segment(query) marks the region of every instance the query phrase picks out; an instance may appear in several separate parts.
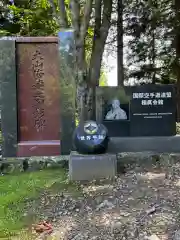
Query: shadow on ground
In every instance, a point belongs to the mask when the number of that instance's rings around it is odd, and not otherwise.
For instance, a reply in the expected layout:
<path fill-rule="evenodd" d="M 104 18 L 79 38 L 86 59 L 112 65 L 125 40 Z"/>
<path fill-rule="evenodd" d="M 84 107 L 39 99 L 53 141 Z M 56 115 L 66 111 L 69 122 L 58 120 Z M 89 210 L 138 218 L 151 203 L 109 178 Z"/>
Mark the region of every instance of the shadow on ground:
<path fill-rule="evenodd" d="M 106 240 L 137 239 L 167 240 L 174 239 L 174 235 L 176 231 L 180 230 L 180 163 L 176 162 L 166 164 L 162 164 L 156 161 L 156 164 L 147 166 L 134 166 L 126 169 L 126 173 L 120 173 L 118 177 L 114 180 L 104 180 L 97 182 L 93 182 L 79 185 L 79 191 L 81 194 L 74 197 L 66 193 L 58 192 L 52 194 L 48 193 L 42 196 L 38 205 L 33 209 L 36 213 L 40 214 L 41 218 L 48 220 L 53 224 L 54 228 L 53 234 L 47 238 L 42 234 L 38 239 L 51 239 L 58 240 L 62 239 L 85 240 L 97 240 L 102 239 Z M 28 214 L 34 214 L 32 211 L 33 207 L 29 207 Z"/>

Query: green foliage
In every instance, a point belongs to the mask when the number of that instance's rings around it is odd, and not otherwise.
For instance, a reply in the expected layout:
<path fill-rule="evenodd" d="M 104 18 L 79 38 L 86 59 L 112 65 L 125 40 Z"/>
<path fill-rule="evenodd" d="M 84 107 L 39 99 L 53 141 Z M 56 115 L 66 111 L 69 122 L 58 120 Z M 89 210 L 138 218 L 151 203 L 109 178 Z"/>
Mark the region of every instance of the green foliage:
<path fill-rule="evenodd" d="M 5 4 L 3 12 L 5 15 L 6 23 L 3 27 L 3 30 L 0 30 L 0 36 L 6 36 L 10 35 L 21 36 L 48 36 L 52 35 L 56 36 L 59 31 L 59 25 L 57 21 L 53 16 L 53 11 L 50 5 L 48 0 L 38 0 L 34 1 L 28 0 L 27 1 L 23 0 L 16 0 L 15 5 L 11 5 Z M 94 27 L 90 26 L 86 38 L 86 60 L 89 65 L 91 56 L 94 31 Z M 70 0 L 65 0 L 67 15 L 67 17 L 70 25 L 71 18 L 70 15 L 71 15 L 70 8 Z M 55 1 L 57 13 L 59 12 L 58 3 L 59 2 Z M 8 20 L 8 16 L 11 12 L 12 20 Z M 81 17 L 84 14 L 81 10 Z"/>
<path fill-rule="evenodd" d="M 53 19 L 52 14 L 52 10 L 47 0 L 41 0 L 33 1 L 29 0 L 27 1 L 21 0 L 17 0 L 16 2 L 15 0 L 15 5 L 7 5 L 3 12 L 6 12 L 6 15 L 11 14 L 12 18 L 9 22 L 7 17 L 6 19 L 7 23 L 4 26 L 4 33 L 0 34 L 12 35 L 25 36 L 46 36 L 53 35 L 57 34 L 59 27 L 56 21 Z"/>
<path fill-rule="evenodd" d="M 99 81 L 99 86 L 108 86 L 107 72 L 106 74 L 105 70 L 102 69 L 101 74 Z"/>
<path fill-rule="evenodd" d="M 2 143 L 2 134 L 0 130 L 0 146 Z"/>
<path fill-rule="evenodd" d="M 179 136 L 180 132 L 180 123 L 176 123 L 176 134 L 178 134 Z"/>
<path fill-rule="evenodd" d="M 126 71 L 125 75 L 126 81 L 131 78 L 141 82 L 168 83 L 172 83 L 176 81 L 175 64 L 175 51 L 174 46 L 175 32 L 174 30 L 177 23 L 173 3 L 173 1 L 167 0 L 136 0 L 127 0 L 124 5 L 124 35 L 129 37 L 127 46 L 128 50 L 127 55 L 127 60 L 125 66 Z M 3 20 L 2 23 L 2 28 L 0 31 L 0 36 L 8 35 L 29 36 L 43 36 L 56 35 L 59 30 L 59 25 L 53 16 L 53 12 L 48 0 L 38 0 L 34 1 L 28 0 L 16 0 L 14 5 L 8 5 L 8 1 L 4 0 L 0 15 Z M 88 64 L 91 58 L 94 30 L 94 24 L 92 19 L 85 41 L 86 47 L 86 58 Z M 70 13 L 70 0 L 65 1 L 68 20 L 70 25 L 71 20 Z M 106 85 L 105 77 L 101 74 L 100 85 Z M 56 11 L 59 12 L 57 0 L 55 0 Z M 81 8 L 81 18 L 83 15 L 83 8 Z M 115 0 L 113 4 L 117 4 Z M 10 13 L 11 18 L 8 17 Z"/>
<path fill-rule="evenodd" d="M 9 36 L 11 33 L 9 31 L 5 30 L 0 30 L 0 37 L 7 36 Z"/>
<path fill-rule="evenodd" d="M 172 45 L 174 38 L 173 32 L 175 24 L 175 19 L 174 10 L 172 5 L 172 1 L 168 0 L 162 1 L 164 0 L 139 1 L 129 0 L 125 6 L 124 12 L 125 18 L 125 33 L 130 39 L 128 46 L 128 67 L 131 67 L 128 72 L 128 78 L 132 78 L 138 81 L 150 82 L 154 83 L 158 82 L 163 83 L 171 83 L 175 81 L 175 77 L 173 68 L 173 64 L 175 59 L 175 52 Z"/>

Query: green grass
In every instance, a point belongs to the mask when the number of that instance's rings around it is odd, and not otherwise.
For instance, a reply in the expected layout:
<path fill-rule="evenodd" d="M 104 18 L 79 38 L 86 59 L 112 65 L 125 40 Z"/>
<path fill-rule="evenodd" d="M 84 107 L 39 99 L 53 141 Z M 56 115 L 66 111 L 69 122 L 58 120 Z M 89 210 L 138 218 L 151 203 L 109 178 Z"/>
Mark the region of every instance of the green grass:
<path fill-rule="evenodd" d="M 28 199 L 37 198 L 42 191 L 47 190 L 53 190 L 53 186 L 55 186 L 56 190 L 60 191 L 65 189 L 71 191 L 76 187 L 68 183 L 65 170 L 61 169 L 52 169 L 50 170 L 45 170 L 37 172 L 26 173 L 22 173 L 18 175 L 14 175 L 0 176 L 0 238 L 6 236 L 14 235 L 25 227 L 25 223 L 23 217 L 23 212 L 25 205 L 25 203 Z"/>
<path fill-rule="evenodd" d="M 2 143 L 2 134 L 0 130 L 0 146 Z"/>

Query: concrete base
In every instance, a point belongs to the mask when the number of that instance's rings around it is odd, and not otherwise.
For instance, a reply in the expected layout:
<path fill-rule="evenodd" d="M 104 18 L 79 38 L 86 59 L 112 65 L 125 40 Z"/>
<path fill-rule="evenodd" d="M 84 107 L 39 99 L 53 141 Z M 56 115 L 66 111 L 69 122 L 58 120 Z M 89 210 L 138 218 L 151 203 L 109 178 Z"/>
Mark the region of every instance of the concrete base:
<path fill-rule="evenodd" d="M 117 169 L 117 161 L 116 154 L 110 154 L 90 155 L 82 155 L 76 152 L 71 152 L 69 163 L 69 178 L 70 180 L 79 181 L 84 181 L 88 180 L 91 181 L 91 180 L 111 177 L 115 177 Z"/>
<path fill-rule="evenodd" d="M 108 152 L 112 153 L 129 152 L 143 152 L 164 153 L 180 153 L 180 135 L 174 135 L 176 136 L 152 137 L 113 137 L 111 138 L 109 143 Z"/>

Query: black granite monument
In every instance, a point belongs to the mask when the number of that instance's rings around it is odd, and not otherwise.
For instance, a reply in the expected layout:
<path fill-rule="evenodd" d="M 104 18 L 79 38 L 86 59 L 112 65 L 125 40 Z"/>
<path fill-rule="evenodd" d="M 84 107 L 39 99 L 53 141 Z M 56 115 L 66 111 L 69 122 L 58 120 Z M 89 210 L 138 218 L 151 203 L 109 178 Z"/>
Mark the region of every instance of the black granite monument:
<path fill-rule="evenodd" d="M 169 136 L 176 135 L 176 110 L 175 93 L 173 85 L 143 85 L 139 87 L 132 87 L 131 99 L 130 110 L 130 136 Z"/>
<path fill-rule="evenodd" d="M 149 84 L 145 85 L 130 87 L 98 87 L 96 93 L 96 118 L 97 122 L 103 123 L 107 127 L 110 137 L 121 137 L 166 136 L 171 136 L 176 135 L 176 112 L 175 93 L 175 89 L 173 85 L 157 85 Z"/>

